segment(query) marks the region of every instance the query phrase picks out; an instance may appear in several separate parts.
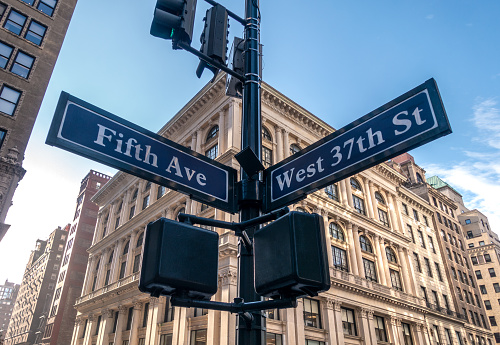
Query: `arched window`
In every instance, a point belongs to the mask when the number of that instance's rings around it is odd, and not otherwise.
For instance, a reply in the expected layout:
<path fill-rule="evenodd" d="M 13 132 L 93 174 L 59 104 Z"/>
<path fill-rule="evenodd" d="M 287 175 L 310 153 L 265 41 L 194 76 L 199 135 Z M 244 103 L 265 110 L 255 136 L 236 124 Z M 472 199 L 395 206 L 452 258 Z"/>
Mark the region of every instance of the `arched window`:
<path fill-rule="evenodd" d="M 334 238 L 344 242 L 345 240 L 344 234 L 340 227 L 339 227 L 337 223 L 330 223 L 329 226 L 329 230 L 330 236 Z"/>
<path fill-rule="evenodd" d="M 135 189 L 132 195 L 132 197 L 131 201 L 137 200 L 136 199 L 138 195 L 138 189 Z"/>
<path fill-rule="evenodd" d="M 136 248 L 142 246 L 144 237 L 144 232 L 142 232 L 139 236 L 136 243 Z"/>
<path fill-rule="evenodd" d="M 272 141 L 272 138 L 268 130 L 263 126 L 262 127 L 262 138 L 268 140 L 268 141 Z"/>
<path fill-rule="evenodd" d="M 127 241 L 127 242 L 124 247 L 122 254 L 123 255 L 127 254 L 129 250 L 130 242 L 131 241 Z"/>
<path fill-rule="evenodd" d="M 375 192 L 375 198 L 378 202 L 379 204 L 386 205 L 385 201 L 381 194 L 379 192 Z"/>
<path fill-rule="evenodd" d="M 148 191 L 151 187 L 152 183 L 149 181 L 148 181 L 145 186 L 144 189 L 144 191 Z"/>
<path fill-rule="evenodd" d="M 371 244 L 369 240 L 363 235 L 362 234 L 359 238 L 360 246 L 362 250 L 369 253 L 373 253 L 372 245 Z"/>
<path fill-rule="evenodd" d="M 389 262 L 397 264 L 397 260 L 395 252 L 390 247 L 386 247 L 385 249 L 387 258 Z"/>
<path fill-rule="evenodd" d="M 424 181 L 421 175 L 417 172 L 416 174 L 417 182 L 420 183 L 424 183 Z"/>
<path fill-rule="evenodd" d="M 359 183 L 356 179 L 352 178 L 351 177 L 350 182 L 352 189 L 361 191 L 362 193 L 362 191 L 361 187 Z"/>
<path fill-rule="evenodd" d="M 207 135 L 206 141 L 210 141 L 209 140 L 216 137 L 219 131 L 219 127 L 218 125 L 214 125 L 210 130 Z"/>
<path fill-rule="evenodd" d="M 290 155 L 292 155 L 300 151 L 302 149 L 296 144 L 291 144 L 290 147 Z"/>
<path fill-rule="evenodd" d="M 112 263 L 114 252 L 114 250 L 112 250 L 109 256 L 108 260 L 108 264 Z"/>
<path fill-rule="evenodd" d="M 335 201 L 339 201 L 337 185 L 333 184 L 331 185 L 330 185 L 325 188 L 325 192 L 329 198 L 335 200 Z"/>

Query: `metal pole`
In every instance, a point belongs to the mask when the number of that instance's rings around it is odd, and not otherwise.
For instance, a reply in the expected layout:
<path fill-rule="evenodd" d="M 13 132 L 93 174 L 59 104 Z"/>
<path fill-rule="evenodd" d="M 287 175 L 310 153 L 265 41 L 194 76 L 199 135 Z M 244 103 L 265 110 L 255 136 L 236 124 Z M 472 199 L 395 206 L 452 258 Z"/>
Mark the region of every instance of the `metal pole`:
<path fill-rule="evenodd" d="M 242 120 L 242 149 L 249 147 L 261 161 L 261 117 L 260 90 L 261 84 L 259 58 L 260 19 L 258 15 L 258 0 L 245 0 L 245 16 L 246 20 L 245 33 L 245 74 L 246 80 L 244 84 L 242 105 L 243 109 Z M 240 223 L 259 217 L 262 200 L 259 175 L 248 176 L 242 168 L 241 172 Z M 255 292 L 254 283 L 253 255 L 243 244 L 240 239 L 238 253 L 239 258 L 238 281 L 238 296 L 246 302 L 261 301 L 260 296 Z M 238 316 L 236 345 L 265 345 L 265 321 L 260 311 L 253 311 L 251 321 Z M 258 225 L 247 229 L 248 236 L 251 242 Z"/>

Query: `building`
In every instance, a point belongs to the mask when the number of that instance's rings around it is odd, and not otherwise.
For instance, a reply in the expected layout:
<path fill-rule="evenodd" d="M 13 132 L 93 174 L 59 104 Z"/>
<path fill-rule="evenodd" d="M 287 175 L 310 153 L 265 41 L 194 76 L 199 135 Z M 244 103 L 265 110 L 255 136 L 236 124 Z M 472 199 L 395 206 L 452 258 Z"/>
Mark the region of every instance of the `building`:
<path fill-rule="evenodd" d="M 470 344 L 484 344 L 491 334 L 486 318 L 486 313 L 481 301 L 479 289 L 465 243 L 465 234 L 460 224 L 458 216 L 465 207 L 461 195 L 438 177 L 434 176 L 426 179 L 424 170 L 415 163 L 411 155 L 407 154 L 395 157 L 393 161 L 399 163 L 401 170 L 409 179 L 405 186 L 411 191 L 425 200 L 433 209 L 432 218 L 424 219 L 424 223 L 432 223 L 439 235 L 436 239 L 445 265 L 445 272 L 449 282 L 452 293 L 452 300 L 458 317 L 465 321 L 464 327 Z M 408 230 L 421 242 L 421 231 L 413 228 L 407 223 Z M 414 208 L 404 207 L 406 213 L 415 219 L 419 218 Z"/>
<path fill-rule="evenodd" d="M 0 285 L 0 344 L 3 344 L 3 340 L 12 314 L 13 309 L 17 296 L 20 285 L 10 282 L 6 280 L 4 285 Z"/>
<path fill-rule="evenodd" d="M 487 316 L 490 326 L 495 338 L 496 343 L 500 343 L 500 328 L 498 324 L 500 321 L 500 241 L 497 234 L 491 230 L 487 217 L 477 210 L 472 210 L 460 214 L 458 218 L 466 235 L 468 250 L 479 286 Z"/>
<path fill-rule="evenodd" d="M 297 308 L 267 311 L 267 344 L 310 345 L 374 345 L 378 344 L 419 345 L 468 345 L 467 332 L 479 337 L 482 345 L 492 345 L 492 334 L 486 329 L 469 325 L 454 301 L 455 292 L 446 273 L 445 259 L 440 250 L 438 226 L 433 222 L 435 207 L 406 187 L 408 179 L 398 163 L 378 165 L 312 194 L 306 199 L 290 207 L 294 210 L 320 213 L 325 223 L 332 288 L 316 297 L 300 299 Z M 119 171 L 92 199 L 101 207 L 92 245 L 89 249 L 89 260 L 82 295 L 76 302 L 77 315 L 71 345 L 100 345 L 235 344 L 236 316 L 225 312 L 201 309 L 172 307 L 166 297 L 155 298 L 139 292 L 138 286 L 144 230 L 148 223 L 162 217 L 175 219 L 180 211 L 225 221 L 237 221 L 239 216 L 228 214 L 192 200 L 186 196 Z M 160 130 L 159 134 L 229 166 L 239 168 L 234 156 L 241 149 L 241 100 L 225 96 L 225 76 L 219 75 L 213 84 L 208 84 L 197 94 Z M 262 149 L 263 165 L 270 166 L 324 137 L 334 129 L 264 82 L 262 88 Z M 212 299 L 231 303 L 237 295 L 237 239 L 230 230 L 214 228 L 220 234 L 218 275 L 219 289 Z"/>
<path fill-rule="evenodd" d="M 98 206 L 91 201 L 94 194 L 111 178 L 107 175 L 91 170 L 82 181 L 76 204 L 74 218 L 70 228 L 53 299 L 51 305 L 42 341 L 43 344 L 58 345 L 68 345 L 71 341 L 72 333 L 76 312 L 73 306 L 77 297 L 81 296 L 88 256 L 87 249 L 91 246 L 98 213 Z"/>
<path fill-rule="evenodd" d="M 5 345 L 23 344 L 38 344 L 41 339 L 55 287 L 65 245 L 68 233 L 68 225 L 64 229 L 58 228 L 53 231 L 47 240 L 37 240 L 35 250 L 33 250 L 28 261 L 19 290 L 5 338 Z"/>
<path fill-rule="evenodd" d="M 25 150 L 46 89 L 60 50 L 77 0 L 0 0 L 0 7 L 0 241 L 10 226 L 4 223 L 6 216 L 19 181 L 23 178 L 25 171 L 22 166 Z"/>

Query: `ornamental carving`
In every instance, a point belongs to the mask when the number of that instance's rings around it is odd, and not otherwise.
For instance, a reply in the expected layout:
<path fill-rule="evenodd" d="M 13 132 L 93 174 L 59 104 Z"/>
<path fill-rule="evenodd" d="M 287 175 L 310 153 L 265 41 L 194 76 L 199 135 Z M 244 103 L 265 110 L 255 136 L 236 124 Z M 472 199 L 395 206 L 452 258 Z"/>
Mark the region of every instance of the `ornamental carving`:
<path fill-rule="evenodd" d="M 236 284 L 237 284 L 237 270 L 235 269 L 227 268 L 225 269 L 220 271 L 218 277 L 219 282 L 221 285 Z"/>

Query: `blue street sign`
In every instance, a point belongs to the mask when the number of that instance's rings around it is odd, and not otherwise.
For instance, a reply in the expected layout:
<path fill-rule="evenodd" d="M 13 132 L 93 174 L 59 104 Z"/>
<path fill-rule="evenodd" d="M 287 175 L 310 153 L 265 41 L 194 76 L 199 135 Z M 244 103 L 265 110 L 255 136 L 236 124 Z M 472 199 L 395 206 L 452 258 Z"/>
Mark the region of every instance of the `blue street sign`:
<path fill-rule="evenodd" d="M 172 141 L 129 122 L 66 93 L 62 91 L 49 132 L 46 143 L 66 150 L 110 166 L 136 176 L 184 193 L 199 201 L 217 208 L 233 213 L 237 211 L 234 188 L 237 174 L 235 169 L 217 162 Z"/>
<path fill-rule="evenodd" d="M 265 170 L 265 196 L 264 211 L 268 212 L 283 206 L 291 204 L 306 197 L 306 195 L 405 152 L 452 132 L 434 79 L 430 79 L 421 85 L 346 126 L 281 162 Z"/>

